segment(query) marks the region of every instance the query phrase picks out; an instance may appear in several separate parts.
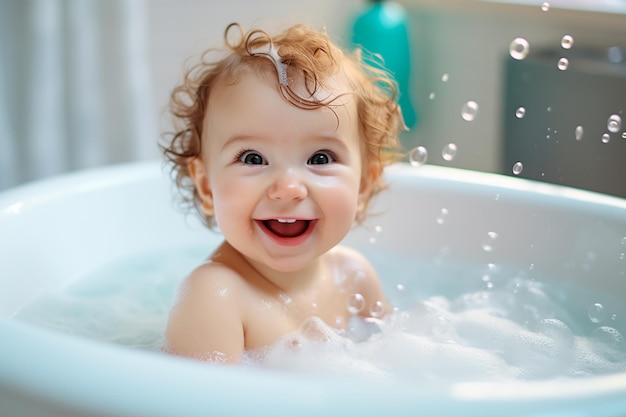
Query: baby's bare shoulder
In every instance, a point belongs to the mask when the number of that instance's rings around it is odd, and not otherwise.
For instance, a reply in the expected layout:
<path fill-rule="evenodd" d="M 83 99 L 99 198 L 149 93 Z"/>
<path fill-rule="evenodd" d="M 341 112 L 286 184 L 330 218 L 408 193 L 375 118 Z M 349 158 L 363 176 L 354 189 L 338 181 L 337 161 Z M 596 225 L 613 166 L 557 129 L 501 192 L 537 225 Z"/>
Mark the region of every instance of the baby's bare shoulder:
<path fill-rule="evenodd" d="M 336 264 L 347 270 L 362 270 L 365 272 L 373 271 L 373 267 L 367 258 L 362 253 L 355 249 L 347 246 L 339 245 L 335 247 L 328 253 L 331 258 L 331 261 Z"/>
<path fill-rule="evenodd" d="M 239 273 L 225 265 L 213 262 L 207 262 L 195 268 L 187 277 L 185 277 L 179 286 L 177 303 L 183 302 L 202 301 L 213 298 L 224 302 L 241 296 L 243 291 L 244 281 Z"/>

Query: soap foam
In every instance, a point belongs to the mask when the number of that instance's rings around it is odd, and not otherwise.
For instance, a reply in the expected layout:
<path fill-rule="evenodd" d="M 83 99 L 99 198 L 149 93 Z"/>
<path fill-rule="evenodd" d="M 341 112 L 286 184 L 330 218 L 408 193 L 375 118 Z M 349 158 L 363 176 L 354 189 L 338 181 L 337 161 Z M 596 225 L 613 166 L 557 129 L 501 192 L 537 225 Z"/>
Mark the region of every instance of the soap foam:
<path fill-rule="evenodd" d="M 626 371 L 626 353 L 623 338 L 614 328 L 596 329 L 589 335 L 577 334 L 564 322 L 570 320 L 566 312 L 550 299 L 538 283 L 515 281 L 515 288 L 523 287 L 522 295 L 507 288 L 497 291 L 467 293 L 453 300 L 439 296 L 431 297 L 420 302 L 410 309 L 394 312 L 381 320 L 352 318 L 346 330 L 338 332 L 315 316 L 304 322 L 299 331 L 285 336 L 269 347 L 246 353 L 245 360 L 246 365 L 307 373 L 366 377 L 381 381 L 397 380 L 419 382 L 535 380 L 576 377 Z"/>

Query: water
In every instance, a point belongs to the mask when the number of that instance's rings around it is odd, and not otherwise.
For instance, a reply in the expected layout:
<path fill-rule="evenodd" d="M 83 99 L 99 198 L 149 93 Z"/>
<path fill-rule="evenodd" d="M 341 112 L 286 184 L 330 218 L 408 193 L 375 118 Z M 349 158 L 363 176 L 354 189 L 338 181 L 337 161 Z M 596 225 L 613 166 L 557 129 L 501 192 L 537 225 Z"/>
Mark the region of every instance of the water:
<path fill-rule="evenodd" d="M 479 107 L 478 103 L 472 100 L 470 100 L 463 105 L 461 111 L 461 115 L 464 120 L 468 121 L 472 121 L 476 118 L 478 113 Z"/>
<path fill-rule="evenodd" d="M 448 143 L 450 144 L 445 145 L 443 149 L 442 150 L 442 158 L 447 161 L 452 161 L 456 156 L 458 148 L 456 144 L 452 143 Z"/>
<path fill-rule="evenodd" d="M 388 253 L 375 252 L 367 254 L 383 278 L 384 290 L 395 311 L 382 319 L 375 304 L 369 320 L 352 319 L 345 331 L 335 331 L 314 317 L 303 324 L 300 332 L 288 335 L 267 348 L 245 353 L 244 366 L 249 366 L 303 372 L 365 376 L 380 380 L 400 379 L 413 381 L 528 380 L 584 376 L 626 371 L 626 344 L 623 338 L 622 312 L 609 307 L 622 304 L 605 294 L 597 294 L 592 305 L 579 301 L 591 291 L 567 286 L 567 282 L 552 287 L 547 280 L 529 279 L 525 270 L 493 264 L 438 263 L 434 261 L 403 258 Z M 179 280 L 202 260 L 206 253 L 205 248 L 188 248 L 125 259 L 101 269 L 58 291 L 44 294 L 17 314 L 15 318 L 67 333 L 137 349 L 159 351 L 171 300 Z M 347 307 L 355 313 L 362 310 L 364 304 L 361 294 L 355 294 Z M 485 234 L 485 243 L 491 245 L 498 238 L 495 232 Z"/>
<path fill-rule="evenodd" d="M 523 38 L 515 38 L 509 46 L 509 51 L 510 55 L 513 59 L 520 60 L 525 59 L 528 55 L 530 48 L 529 44 L 527 40 Z"/>
<path fill-rule="evenodd" d="M 422 146 L 419 146 L 412 149 L 408 154 L 409 163 L 414 167 L 418 167 L 426 163 L 428 158 L 428 153 L 426 148 Z"/>
<path fill-rule="evenodd" d="M 574 43 L 574 40 L 572 36 L 570 35 L 564 35 L 561 40 L 561 45 L 563 49 L 571 49 Z"/>

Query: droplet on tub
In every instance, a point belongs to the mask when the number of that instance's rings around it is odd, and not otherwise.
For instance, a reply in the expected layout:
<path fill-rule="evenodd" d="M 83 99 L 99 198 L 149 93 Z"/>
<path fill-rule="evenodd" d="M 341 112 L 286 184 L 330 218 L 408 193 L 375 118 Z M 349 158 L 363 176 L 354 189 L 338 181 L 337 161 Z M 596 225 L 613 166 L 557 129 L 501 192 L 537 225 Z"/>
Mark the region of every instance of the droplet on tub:
<path fill-rule="evenodd" d="M 474 101 L 470 100 L 463 105 L 461 112 L 462 118 L 467 121 L 472 121 L 476 118 L 478 111 L 479 107 L 477 103 Z"/>
<path fill-rule="evenodd" d="M 512 171 L 514 175 L 518 175 L 522 173 L 523 169 L 523 163 L 519 161 L 515 163 L 512 168 Z"/>
<path fill-rule="evenodd" d="M 357 314 L 361 311 L 362 311 L 365 305 L 365 300 L 363 296 L 359 293 L 355 293 L 349 298 L 347 308 L 350 314 Z"/>
<path fill-rule="evenodd" d="M 590 321 L 597 324 L 603 322 L 606 318 L 606 311 L 603 305 L 599 303 L 595 303 L 589 307 L 588 312 L 588 317 Z"/>
<path fill-rule="evenodd" d="M 516 110 L 515 115 L 519 120 L 525 116 L 526 111 L 525 107 L 520 107 Z"/>
<path fill-rule="evenodd" d="M 607 133 L 606 133 L 602 135 L 601 139 L 602 143 L 608 144 L 610 141 L 610 135 Z"/>
<path fill-rule="evenodd" d="M 569 61 L 568 59 L 563 57 L 564 58 L 560 58 L 557 64 L 557 66 L 559 70 L 563 71 L 567 70 L 567 69 L 569 65 Z"/>
<path fill-rule="evenodd" d="M 447 161 L 451 161 L 455 158 L 457 151 L 457 145 L 453 143 L 449 143 L 444 147 L 442 151 L 442 155 L 443 159 Z"/>
<path fill-rule="evenodd" d="M 574 40 L 572 36 L 570 35 L 564 35 L 561 40 L 561 45 L 563 49 L 571 49 L 574 43 Z"/>
<path fill-rule="evenodd" d="M 409 152 L 408 156 L 410 164 L 415 167 L 418 167 L 426 163 L 428 154 L 426 148 L 422 146 L 419 146 L 414 148 Z"/>
<path fill-rule="evenodd" d="M 526 58 L 529 52 L 529 44 L 527 40 L 523 38 L 519 37 L 514 39 L 509 46 L 509 50 L 510 56 L 514 59 L 518 60 L 522 60 Z"/>
<path fill-rule="evenodd" d="M 580 125 L 576 127 L 575 132 L 575 139 L 578 141 L 582 140 L 584 134 L 584 130 L 582 126 L 581 127 Z"/>
<path fill-rule="evenodd" d="M 618 132 L 621 128 L 622 124 L 622 121 L 620 116 L 616 114 L 612 114 L 609 118 L 607 122 L 607 128 L 610 132 L 614 133 Z"/>

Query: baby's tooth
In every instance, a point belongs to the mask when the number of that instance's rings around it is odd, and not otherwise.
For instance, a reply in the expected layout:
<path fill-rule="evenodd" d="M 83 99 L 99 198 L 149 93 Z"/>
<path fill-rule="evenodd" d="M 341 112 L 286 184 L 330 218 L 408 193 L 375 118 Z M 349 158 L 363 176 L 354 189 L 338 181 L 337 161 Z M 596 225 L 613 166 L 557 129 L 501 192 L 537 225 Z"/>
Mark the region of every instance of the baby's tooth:
<path fill-rule="evenodd" d="M 293 219 L 279 219 L 281 218 L 277 219 L 278 222 L 283 223 L 293 223 L 297 220 Z"/>

